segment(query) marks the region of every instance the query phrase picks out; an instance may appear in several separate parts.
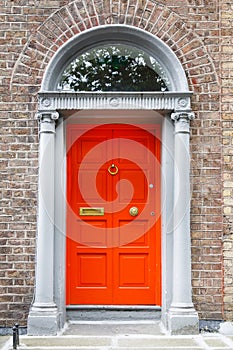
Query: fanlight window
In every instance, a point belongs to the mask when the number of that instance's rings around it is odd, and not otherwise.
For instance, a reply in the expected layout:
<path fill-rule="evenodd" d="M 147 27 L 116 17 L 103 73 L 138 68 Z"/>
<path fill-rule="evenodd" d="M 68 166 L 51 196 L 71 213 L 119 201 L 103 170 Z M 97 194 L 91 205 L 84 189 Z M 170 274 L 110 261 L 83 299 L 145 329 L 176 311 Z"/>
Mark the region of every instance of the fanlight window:
<path fill-rule="evenodd" d="M 58 90 L 69 91 L 130 91 L 169 91 L 169 81 L 163 68 L 156 59 L 145 52 L 134 47 L 120 44 L 106 45 L 94 48 L 82 54 L 76 58 L 68 65 L 63 73 L 60 81 L 58 85 Z"/>

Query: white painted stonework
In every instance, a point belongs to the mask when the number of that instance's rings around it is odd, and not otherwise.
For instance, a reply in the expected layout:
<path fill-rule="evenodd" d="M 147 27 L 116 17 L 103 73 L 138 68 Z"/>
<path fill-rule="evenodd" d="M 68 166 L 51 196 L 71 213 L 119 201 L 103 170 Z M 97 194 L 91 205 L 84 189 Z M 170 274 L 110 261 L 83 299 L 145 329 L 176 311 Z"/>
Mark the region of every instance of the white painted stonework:
<path fill-rule="evenodd" d="M 190 102 L 191 92 L 144 92 L 140 93 L 134 92 L 78 92 L 52 92 L 43 92 L 39 93 L 39 111 L 72 110 L 88 109 L 92 110 L 99 109 L 115 109 L 138 110 L 163 110 L 190 111 Z"/>

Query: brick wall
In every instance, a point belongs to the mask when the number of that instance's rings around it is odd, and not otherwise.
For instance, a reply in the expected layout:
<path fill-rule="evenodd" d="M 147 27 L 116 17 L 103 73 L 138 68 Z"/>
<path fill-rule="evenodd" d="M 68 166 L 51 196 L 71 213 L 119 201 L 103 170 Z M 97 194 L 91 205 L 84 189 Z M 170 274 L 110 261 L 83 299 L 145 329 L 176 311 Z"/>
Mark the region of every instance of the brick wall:
<path fill-rule="evenodd" d="M 231 109 L 232 85 L 231 81 L 232 63 L 232 19 L 233 9 L 228 0 L 224 1 L 194 0 L 118 0 L 114 1 L 104 0 L 69 1 L 47 0 L 0 0 L 1 15 L 0 42 L 0 67 L 1 77 L 0 83 L 1 101 L 0 105 L 1 141 L 1 207 L 0 324 L 4 326 L 11 326 L 14 320 L 19 318 L 25 325 L 29 307 L 33 297 L 34 257 L 36 218 L 38 151 L 37 123 L 33 117 L 37 108 L 37 95 L 46 66 L 57 49 L 74 35 L 88 28 L 104 24 L 118 23 L 132 25 L 146 30 L 157 36 L 169 45 L 179 58 L 186 72 L 190 88 L 194 92 L 192 105 L 197 118 L 192 123 L 191 147 L 192 157 L 191 169 L 192 185 L 192 214 L 191 219 L 193 283 L 194 302 L 201 317 L 213 319 L 232 319 L 233 307 L 232 269 L 233 264 L 232 241 L 232 230 L 233 212 L 232 205 L 233 175 L 232 170 L 233 136 Z M 223 270 L 225 285 L 224 289 L 225 295 L 223 304 Z"/>
<path fill-rule="evenodd" d="M 221 65 L 220 69 L 221 75 L 221 103 L 222 125 L 222 143 L 223 147 L 222 151 L 223 155 L 222 170 L 223 196 L 223 220 L 224 224 L 223 237 L 223 245 L 224 279 L 224 304 L 225 318 L 228 320 L 233 320 L 233 239 L 233 116 L 232 112 L 233 94 L 233 63 L 232 59 L 233 55 L 232 37 L 233 31 L 232 27 L 233 23 L 233 5 L 228 1 L 223 0 L 221 8 L 221 44 L 220 48 L 221 52 Z"/>

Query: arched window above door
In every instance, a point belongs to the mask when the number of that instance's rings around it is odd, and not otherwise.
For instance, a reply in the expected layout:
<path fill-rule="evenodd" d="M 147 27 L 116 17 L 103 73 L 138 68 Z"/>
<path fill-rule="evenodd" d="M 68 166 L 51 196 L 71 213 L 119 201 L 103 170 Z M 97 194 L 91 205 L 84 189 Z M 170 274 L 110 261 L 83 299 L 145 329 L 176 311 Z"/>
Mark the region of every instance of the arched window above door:
<path fill-rule="evenodd" d="M 117 43 L 98 46 L 90 49 L 74 58 L 72 62 L 68 64 L 63 73 L 57 87 L 59 91 L 89 91 L 91 92 L 98 91 L 169 91 L 169 80 L 163 67 L 157 60 L 145 51 L 132 46 Z"/>
<path fill-rule="evenodd" d="M 123 25 L 107 25 L 89 29 L 73 37 L 58 50 L 50 62 L 44 75 L 41 88 L 41 92 L 56 91 L 85 91 L 89 93 L 97 91 L 107 91 L 105 90 L 87 90 L 71 88 L 68 86 L 64 89 L 63 79 L 70 67 L 76 59 L 82 60 L 85 55 L 96 57 L 96 51 L 101 50 L 109 50 L 114 47 L 119 51 L 118 58 L 124 59 L 126 49 L 131 50 L 129 57 L 130 62 L 135 61 L 137 56 L 141 54 L 147 57 L 147 66 L 146 71 L 152 73 L 148 82 L 156 84 L 157 80 L 162 81 L 161 86 L 148 90 L 149 88 L 138 85 L 138 90 L 118 90 L 123 92 L 132 91 L 139 92 L 143 91 L 158 92 L 181 92 L 179 93 L 189 92 L 189 89 L 185 72 L 176 55 L 167 44 L 157 37 L 143 30 L 129 26 Z M 144 68 L 142 61 L 138 60 L 137 65 L 137 71 Z M 104 67 L 98 64 L 98 71 Z M 112 61 L 116 57 L 111 53 Z M 108 89 L 112 93 L 117 90 Z M 128 61 L 128 69 L 131 67 Z"/>
<path fill-rule="evenodd" d="M 175 111 L 180 110 L 190 110 L 192 92 L 189 89 L 185 72 L 175 53 L 159 38 L 143 30 L 124 25 L 106 25 L 84 31 L 67 41 L 54 55 L 46 69 L 39 94 L 39 110 L 46 111 L 85 109 L 147 109 Z"/>

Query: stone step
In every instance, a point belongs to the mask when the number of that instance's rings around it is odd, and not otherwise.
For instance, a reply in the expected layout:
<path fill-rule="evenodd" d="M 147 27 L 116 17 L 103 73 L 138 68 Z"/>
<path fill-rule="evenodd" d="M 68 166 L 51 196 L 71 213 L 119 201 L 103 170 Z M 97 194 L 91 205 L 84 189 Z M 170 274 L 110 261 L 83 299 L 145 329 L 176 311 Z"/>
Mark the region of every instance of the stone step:
<path fill-rule="evenodd" d="M 147 350 L 151 349 L 170 350 L 180 349 L 191 350 L 221 350 L 219 349 L 229 350 L 233 350 L 233 336 L 224 336 L 214 333 L 216 334 L 202 334 L 193 336 L 180 336 L 133 334 L 121 334 L 113 336 L 103 336 L 99 335 L 93 336 L 68 336 L 42 337 L 20 336 L 20 345 L 17 350 L 140 350 Z M 4 347 L 4 350 L 9 350 L 13 348 L 10 345 L 8 348 Z"/>
<path fill-rule="evenodd" d="M 126 335 L 128 336 L 137 334 L 144 335 L 161 335 L 164 333 L 161 328 L 161 321 L 152 320 L 146 320 L 134 321 L 136 320 L 128 321 L 114 321 L 111 320 L 107 321 L 71 321 L 67 323 L 62 333 L 63 335 L 74 336 L 108 336 L 113 336 Z"/>
<path fill-rule="evenodd" d="M 60 350 L 64 349 L 75 350 L 100 350 L 119 349 L 124 350 L 128 349 L 133 350 L 138 349 L 142 350 L 145 349 L 172 349 L 177 348 L 187 349 L 191 346 L 194 350 L 203 349 L 194 339 L 188 338 L 178 338 L 155 336 L 150 335 L 145 336 L 139 335 L 133 335 L 129 336 L 125 335 L 115 336 L 116 337 L 108 336 L 110 337 L 96 336 L 81 336 L 71 337 L 67 336 L 57 337 L 23 337 L 20 341 L 20 350 L 50 350 L 55 349 Z"/>
<path fill-rule="evenodd" d="M 20 350 L 30 350 L 65 349 L 76 350 L 81 349 L 92 350 L 99 349 L 103 350 L 108 349 L 117 349 L 122 341 L 121 349 L 130 347 L 131 350 L 137 347 L 138 340 L 149 337 L 155 340 L 157 336 L 161 336 L 162 333 L 160 325 L 160 321 L 151 320 L 137 321 L 117 321 L 109 320 L 107 321 L 71 321 L 66 324 L 61 336 L 50 337 L 46 336 L 41 337 L 25 336 L 20 336 Z M 124 344 L 124 340 L 126 340 L 126 344 Z"/>
<path fill-rule="evenodd" d="M 187 350 L 218 350 L 222 349 L 227 350 L 233 350 L 233 336 L 225 336 L 218 333 L 205 333 L 197 335 L 177 336 L 170 336 L 164 332 L 160 325 L 160 321 L 122 321 L 118 322 L 114 321 L 75 321 L 67 323 L 62 333 L 58 336 L 33 336 L 21 335 L 18 350 L 140 350 L 166 350 L 184 349 Z M 12 350 L 12 342 L 6 346 L 1 350 Z"/>
<path fill-rule="evenodd" d="M 103 349 L 111 345 L 111 337 L 81 336 L 76 336 L 72 337 L 66 336 L 56 337 L 21 337 L 20 342 L 20 350 L 23 349 L 31 350 L 32 349 L 41 349 L 45 350 L 54 348 L 59 349 L 83 349 L 83 348 L 88 349 L 92 348 Z"/>

